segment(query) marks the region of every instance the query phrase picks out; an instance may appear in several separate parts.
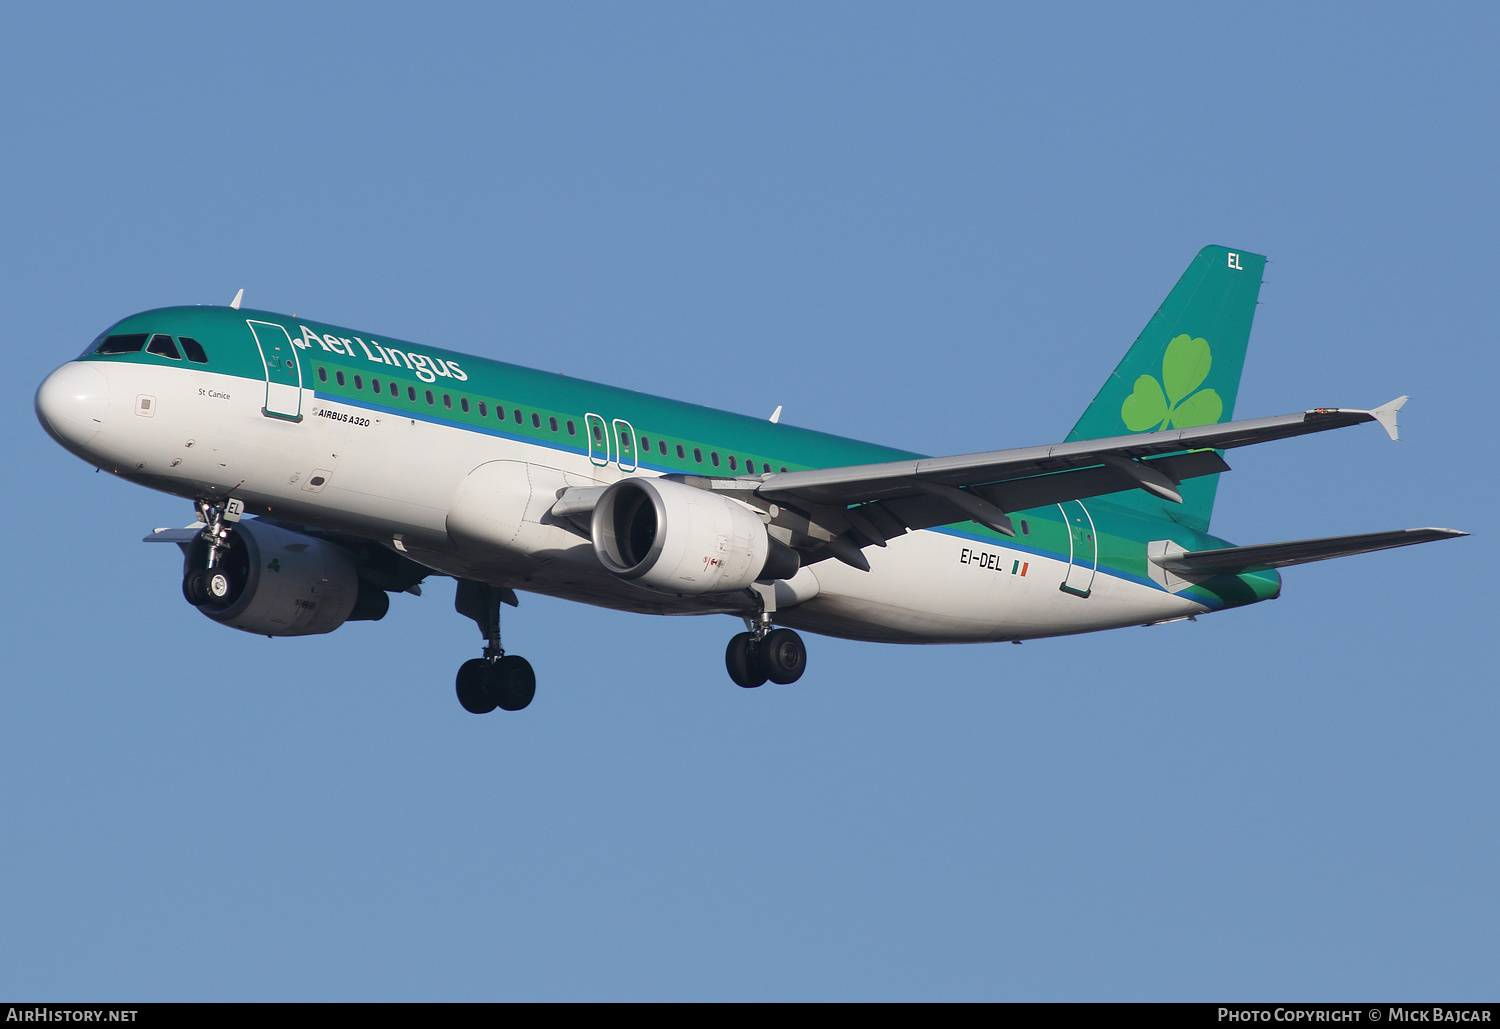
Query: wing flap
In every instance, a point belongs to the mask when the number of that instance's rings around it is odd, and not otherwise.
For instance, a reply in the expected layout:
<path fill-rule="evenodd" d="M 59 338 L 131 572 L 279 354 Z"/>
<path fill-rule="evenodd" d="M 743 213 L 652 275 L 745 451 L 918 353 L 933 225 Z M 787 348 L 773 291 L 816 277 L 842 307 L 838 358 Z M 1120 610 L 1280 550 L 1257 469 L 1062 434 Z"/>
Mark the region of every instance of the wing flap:
<path fill-rule="evenodd" d="M 984 496 L 1004 511 L 1016 511 L 1109 494 L 1135 488 L 1142 485 L 1135 475 L 1112 464 L 1064 472 L 1033 476 L 990 485 L 971 487 L 971 491 Z M 1140 466 L 1157 471 L 1174 484 L 1186 479 L 1229 471 L 1229 465 L 1212 449 L 1137 462 Z"/>

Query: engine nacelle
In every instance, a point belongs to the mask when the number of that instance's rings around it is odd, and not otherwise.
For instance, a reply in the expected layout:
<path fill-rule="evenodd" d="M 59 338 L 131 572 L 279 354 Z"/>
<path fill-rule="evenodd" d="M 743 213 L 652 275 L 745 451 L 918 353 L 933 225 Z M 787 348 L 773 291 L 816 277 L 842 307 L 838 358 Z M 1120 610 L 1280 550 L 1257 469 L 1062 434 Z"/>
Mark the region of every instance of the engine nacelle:
<path fill-rule="evenodd" d="M 695 595 L 743 590 L 758 579 L 782 578 L 796 573 L 798 562 L 794 552 L 769 537 L 764 524 L 753 508 L 725 496 L 662 478 L 638 478 L 618 481 L 602 494 L 592 514 L 591 530 L 594 552 L 609 572 L 650 589 L 677 595 Z"/>
<path fill-rule="evenodd" d="M 231 530 L 229 553 L 221 560 L 234 585 L 227 605 L 199 604 L 197 609 L 213 620 L 247 632 L 270 636 L 298 636 L 331 632 L 352 617 L 377 619 L 384 615 L 389 600 L 384 592 L 365 586 L 363 598 L 355 561 L 348 553 L 331 543 L 259 520 L 246 519 Z M 200 540 L 186 546 L 185 572 L 205 565 L 207 544 Z"/>

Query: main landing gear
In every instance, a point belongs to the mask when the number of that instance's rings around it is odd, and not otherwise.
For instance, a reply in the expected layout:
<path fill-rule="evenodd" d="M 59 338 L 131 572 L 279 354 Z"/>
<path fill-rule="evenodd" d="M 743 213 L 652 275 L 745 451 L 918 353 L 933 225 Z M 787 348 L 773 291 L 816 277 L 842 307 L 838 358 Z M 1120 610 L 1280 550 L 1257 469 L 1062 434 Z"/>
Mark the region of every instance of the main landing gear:
<path fill-rule="evenodd" d="M 195 544 L 203 546 L 205 553 L 204 566 L 189 569 L 184 576 L 182 588 L 185 599 L 194 606 L 226 607 L 236 599 L 244 585 L 247 569 L 235 567 L 244 562 L 231 560 L 231 525 L 239 520 L 244 508 L 241 500 L 229 499 L 212 503 L 199 499 L 195 505 L 198 518 L 204 525 Z"/>
<path fill-rule="evenodd" d="M 763 612 L 757 618 L 751 631 L 740 633 L 731 638 L 726 649 L 726 665 L 730 678 L 735 684 L 745 688 L 757 687 L 769 681 L 780 684 L 789 684 L 798 680 L 806 668 L 806 648 L 799 635 L 788 628 L 772 628 L 769 616 Z"/>
<path fill-rule="evenodd" d="M 460 667 L 456 679 L 456 690 L 460 705 L 473 714 L 486 714 L 498 708 L 509 711 L 521 710 L 530 704 L 535 694 L 536 680 L 533 669 L 525 659 L 515 655 L 506 655 L 500 643 L 499 610 L 501 603 L 517 607 L 518 601 L 512 590 L 472 580 L 458 581 L 454 608 L 461 614 L 474 620 L 487 641 L 481 658 L 470 659 Z"/>

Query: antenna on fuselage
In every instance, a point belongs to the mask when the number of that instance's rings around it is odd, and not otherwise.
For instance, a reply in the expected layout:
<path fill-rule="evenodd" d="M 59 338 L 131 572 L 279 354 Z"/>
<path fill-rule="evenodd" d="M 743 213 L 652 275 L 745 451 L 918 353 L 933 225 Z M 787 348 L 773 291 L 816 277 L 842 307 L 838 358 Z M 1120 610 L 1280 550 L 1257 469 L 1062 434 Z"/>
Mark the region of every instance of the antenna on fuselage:
<path fill-rule="evenodd" d="M 774 424 L 779 422 L 779 419 L 782 412 L 782 406 L 778 405 L 774 412 L 770 416 L 769 421 Z"/>
<path fill-rule="evenodd" d="M 231 308 L 236 310 L 240 309 L 244 293 L 244 288 L 239 289 L 230 305 Z"/>

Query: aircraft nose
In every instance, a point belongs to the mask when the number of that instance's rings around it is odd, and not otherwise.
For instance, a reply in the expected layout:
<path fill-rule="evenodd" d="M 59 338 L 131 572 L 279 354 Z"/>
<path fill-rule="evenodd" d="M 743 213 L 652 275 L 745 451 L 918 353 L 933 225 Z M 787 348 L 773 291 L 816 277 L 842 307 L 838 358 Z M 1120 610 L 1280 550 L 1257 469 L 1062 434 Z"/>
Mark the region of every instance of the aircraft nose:
<path fill-rule="evenodd" d="M 109 399 L 107 378 L 98 368 L 83 362 L 69 362 L 53 372 L 39 387 L 35 400 L 35 409 L 42 426 L 63 446 L 81 447 L 90 442 L 102 426 Z"/>

